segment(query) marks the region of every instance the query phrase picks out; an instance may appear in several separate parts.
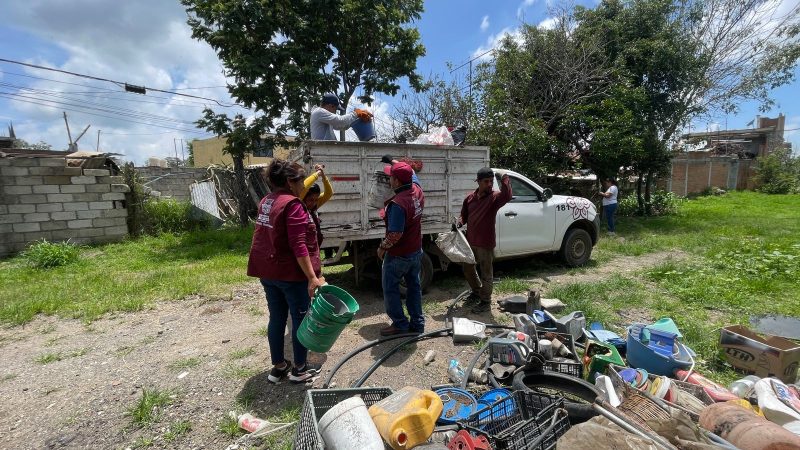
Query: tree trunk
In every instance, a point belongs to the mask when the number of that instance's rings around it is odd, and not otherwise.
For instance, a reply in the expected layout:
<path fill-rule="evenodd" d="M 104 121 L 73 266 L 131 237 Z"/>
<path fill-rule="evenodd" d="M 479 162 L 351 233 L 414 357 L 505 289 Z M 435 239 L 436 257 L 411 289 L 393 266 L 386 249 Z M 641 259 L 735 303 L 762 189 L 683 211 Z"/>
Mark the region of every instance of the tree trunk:
<path fill-rule="evenodd" d="M 249 221 L 248 212 L 248 203 L 250 200 L 247 194 L 243 162 L 242 156 L 232 155 L 234 166 L 234 195 L 235 195 L 238 207 L 239 220 L 242 227 L 243 228 L 247 226 Z"/>
<path fill-rule="evenodd" d="M 637 197 L 638 211 L 638 215 L 643 215 L 645 210 L 644 206 L 644 202 L 643 198 L 642 191 L 643 178 L 641 174 L 639 174 L 637 180 Z"/>
<path fill-rule="evenodd" d="M 645 214 L 648 216 L 652 215 L 653 211 L 652 212 L 651 190 L 653 171 L 651 170 L 647 172 L 645 183 Z"/>

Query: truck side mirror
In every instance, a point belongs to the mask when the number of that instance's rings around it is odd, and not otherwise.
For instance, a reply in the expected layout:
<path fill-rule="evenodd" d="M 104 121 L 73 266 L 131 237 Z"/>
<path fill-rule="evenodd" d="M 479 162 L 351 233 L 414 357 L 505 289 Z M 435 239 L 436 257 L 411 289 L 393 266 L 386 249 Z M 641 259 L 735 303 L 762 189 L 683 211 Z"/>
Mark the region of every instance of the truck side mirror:
<path fill-rule="evenodd" d="M 545 188 L 543 191 L 543 196 L 545 201 L 553 197 L 553 193 L 551 189 L 549 188 Z"/>

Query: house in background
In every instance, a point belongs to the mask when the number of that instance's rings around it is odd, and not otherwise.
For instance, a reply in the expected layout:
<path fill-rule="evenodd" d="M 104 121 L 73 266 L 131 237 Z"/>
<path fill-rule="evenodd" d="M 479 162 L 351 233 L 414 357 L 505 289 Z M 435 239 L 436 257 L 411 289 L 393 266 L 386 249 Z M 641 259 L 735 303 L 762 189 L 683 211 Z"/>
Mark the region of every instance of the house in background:
<path fill-rule="evenodd" d="M 232 166 L 233 161 L 230 155 L 222 152 L 222 150 L 226 143 L 226 138 L 213 137 L 206 139 L 199 139 L 192 141 L 192 148 L 195 167 L 207 167 L 213 165 L 225 165 Z M 244 161 L 244 166 L 268 164 L 275 158 L 287 158 L 291 150 L 290 148 L 282 146 L 274 146 L 261 142 L 252 153 L 245 156 Z M 287 140 L 292 141 L 295 137 L 287 137 Z"/>
<path fill-rule="evenodd" d="M 658 187 L 682 196 L 703 191 L 712 187 L 716 187 L 728 190 L 744 190 L 757 188 L 753 181 L 757 168 L 758 158 L 767 156 L 776 149 L 790 146 L 784 139 L 785 116 L 780 113 L 777 118 L 758 117 L 751 123 L 755 128 L 710 131 L 689 133 L 682 136 L 682 151 L 672 158 L 669 177 L 658 180 Z"/>

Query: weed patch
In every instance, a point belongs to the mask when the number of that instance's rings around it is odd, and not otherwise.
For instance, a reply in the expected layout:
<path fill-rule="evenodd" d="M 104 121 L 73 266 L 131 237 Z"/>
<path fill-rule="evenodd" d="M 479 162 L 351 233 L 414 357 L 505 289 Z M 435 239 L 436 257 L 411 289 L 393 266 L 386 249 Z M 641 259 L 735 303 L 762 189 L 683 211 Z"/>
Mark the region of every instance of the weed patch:
<path fill-rule="evenodd" d="M 44 353 L 44 354 L 37 356 L 35 360 L 38 363 L 44 365 L 54 362 L 60 361 L 63 359 L 63 355 L 60 353 Z"/>
<path fill-rule="evenodd" d="M 255 354 L 255 349 L 251 347 L 236 350 L 230 353 L 229 358 L 233 360 L 243 359 Z"/>
<path fill-rule="evenodd" d="M 175 421 L 170 424 L 167 431 L 163 435 L 164 440 L 167 442 L 172 442 L 178 439 L 182 436 L 188 433 L 192 429 L 191 422 L 187 420 L 178 420 L 180 421 Z"/>
<path fill-rule="evenodd" d="M 250 378 L 258 373 L 258 370 L 246 367 L 232 364 L 228 364 L 223 368 L 222 372 L 224 377 L 235 379 L 245 379 Z"/>
<path fill-rule="evenodd" d="M 180 359 L 173 362 L 168 365 L 168 368 L 174 371 L 179 371 L 181 370 L 198 366 L 201 362 L 200 358 L 196 357 L 190 357 L 188 358 Z"/>
<path fill-rule="evenodd" d="M 78 260 L 79 252 L 78 247 L 68 242 L 54 243 L 43 239 L 30 245 L 20 256 L 27 262 L 29 266 L 35 269 L 48 269 L 67 265 Z"/>
<path fill-rule="evenodd" d="M 144 389 L 142 395 L 137 404 L 127 410 L 127 415 L 130 416 L 135 425 L 141 428 L 145 427 L 159 420 L 163 412 L 164 407 L 172 403 L 173 399 L 173 394 L 168 391 L 162 391 L 154 388 L 152 389 Z"/>

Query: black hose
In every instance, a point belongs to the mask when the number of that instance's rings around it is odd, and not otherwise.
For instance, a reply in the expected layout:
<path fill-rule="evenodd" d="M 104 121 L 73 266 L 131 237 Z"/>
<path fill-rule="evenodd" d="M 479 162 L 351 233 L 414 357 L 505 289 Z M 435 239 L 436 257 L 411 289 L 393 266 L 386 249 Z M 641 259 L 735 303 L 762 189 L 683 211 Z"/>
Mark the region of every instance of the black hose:
<path fill-rule="evenodd" d="M 398 350 L 406 345 L 426 339 L 434 337 L 444 337 L 452 334 L 452 330 L 448 328 L 441 329 L 418 335 L 404 341 L 387 351 L 377 360 L 367 370 L 356 382 L 351 385 L 351 388 L 356 388 L 361 386 L 377 368 L 381 365 Z M 436 336 L 437 334 L 441 334 L 443 333 L 447 333 L 442 336 Z"/>
<path fill-rule="evenodd" d="M 416 333 L 404 333 L 380 338 L 376 340 L 370 341 L 358 348 L 345 355 L 342 359 L 339 360 L 330 373 L 321 388 L 327 389 L 330 385 L 330 383 L 337 372 L 346 362 L 356 355 L 363 351 L 385 342 L 400 338 L 418 336 Z"/>

